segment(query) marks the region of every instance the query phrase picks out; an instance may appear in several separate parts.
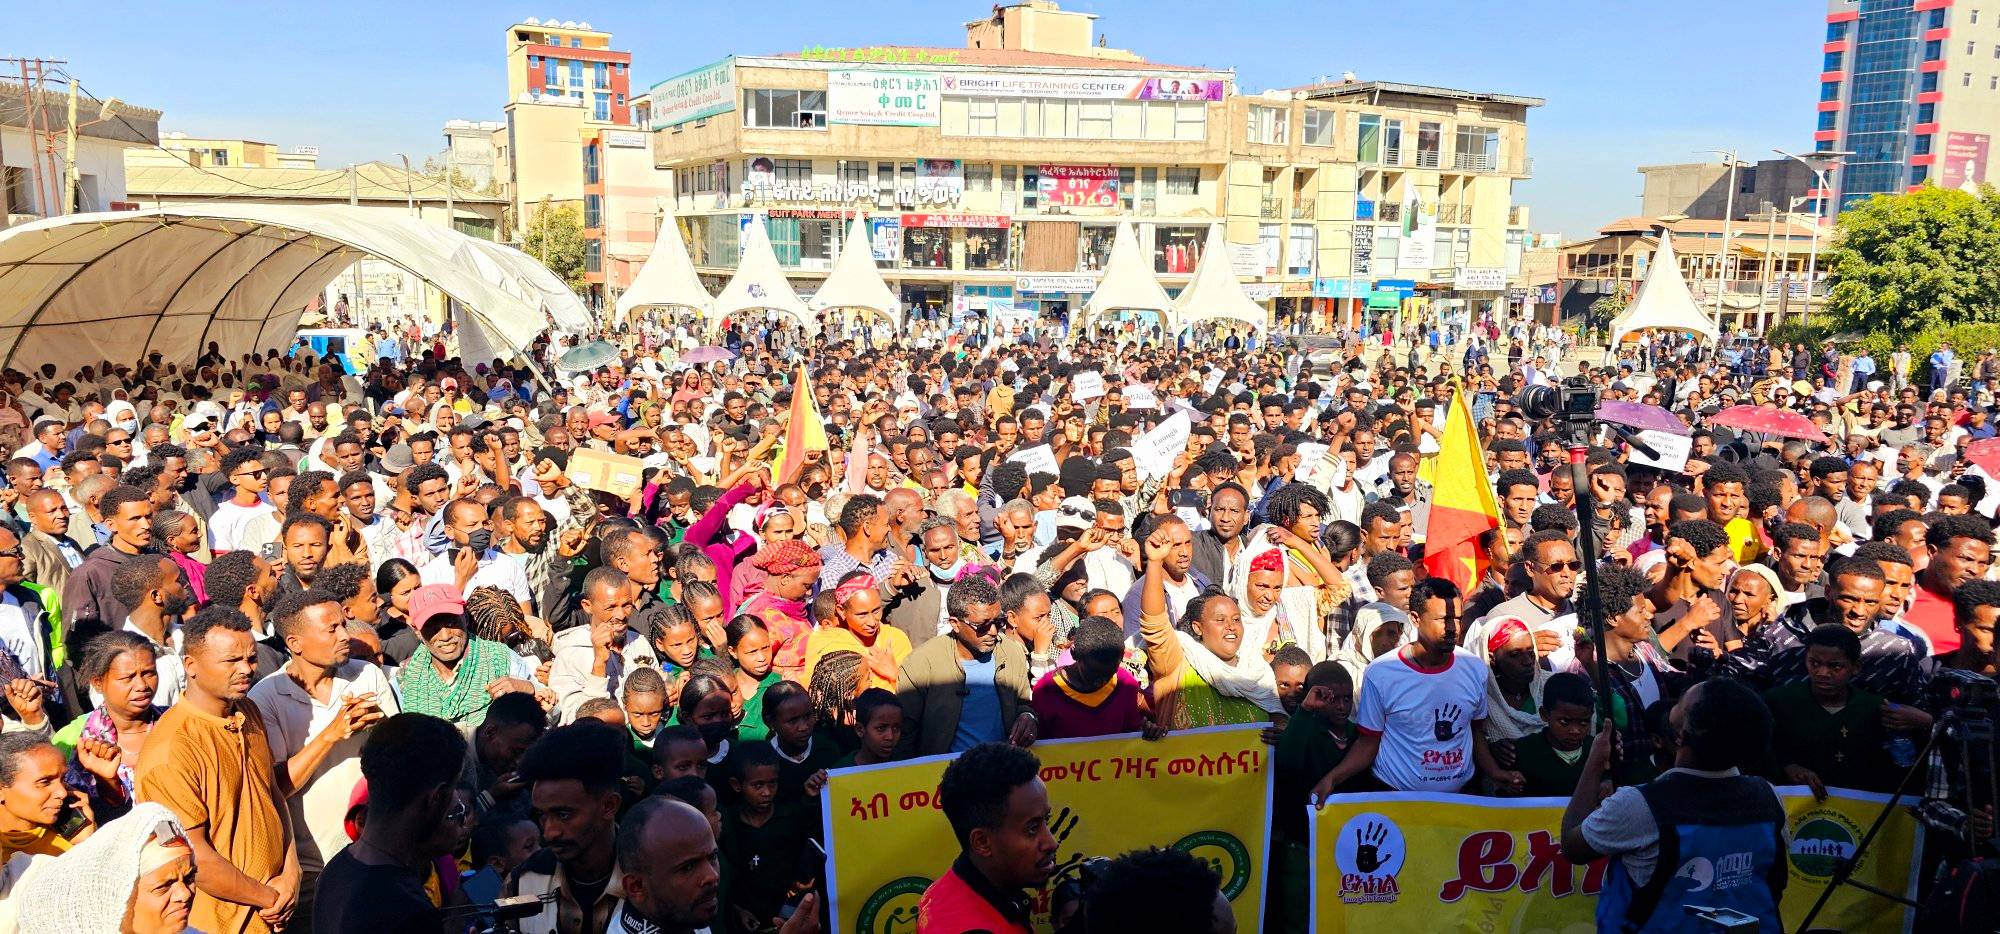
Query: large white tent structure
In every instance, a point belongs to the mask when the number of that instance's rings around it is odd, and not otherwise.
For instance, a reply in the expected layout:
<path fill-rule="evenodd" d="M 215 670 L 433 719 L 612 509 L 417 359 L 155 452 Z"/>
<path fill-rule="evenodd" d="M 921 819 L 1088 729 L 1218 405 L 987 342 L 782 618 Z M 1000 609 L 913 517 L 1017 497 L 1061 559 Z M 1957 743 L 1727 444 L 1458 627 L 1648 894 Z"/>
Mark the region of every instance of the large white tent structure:
<path fill-rule="evenodd" d="M 695 311 L 705 316 L 710 314 L 714 301 L 702 284 L 693 264 L 675 217 L 667 216 L 659 231 L 652 251 L 629 288 L 619 297 L 614 309 L 614 321 L 624 323 L 633 312 L 650 308 L 683 309 Z"/>
<path fill-rule="evenodd" d="M 395 265 L 433 285 L 456 303 L 466 360 L 512 355 L 550 326 L 580 332 L 589 327 L 588 311 L 552 272 L 517 251 L 443 227 L 338 205 L 302 206 L 220 203 L 53 217 L 0 231 L 0 366 L 51 363 L 63 368 L 104 360 L 133 361 L 153 350 L 174 361 L 192 361 L 212 340 L 226 356 L 289 346 L 304 307 L 354 262 L 369 256 Z"/>
<path fill-rule="evenodd" d="M 1161 317 L 1165 331 L 1172 332 L 1171 308 L 1173 304 L 1152 273 L 1149 259 L 1140 250 L 1130 222 L 1121 222 L 1118 226 L 1102 278 L 1076 321 L 1077 333 L 1082 333 L 1082 328 L 1101 316 L 1106 316 L 1122 310 L 1151 311 Z"/>
<path fill-rule="evenodd" d="M 882 315 L 894 326 L 900 328 L 902 322 L 901 303 L 880 274 L 869 237 L 865 215 L 857 213 L 829 275 L 809 303 L 814 311 L 834 309 L 862 309 Z"/>
<path fill-rule="evenodd" d="M 813 325 L 813 315 L 788 282 L 771 246 L 763 214 L 753 215 L 743 233 L 739 262 L 736 273 L 714 301 L 714 313 L 720 319 L 751 311 L 765 310 L 785 313 L 810 330 Z"/>
<path fill-rule="evenodd" d="M 1713 343 L 1720 333 L 1708 315 L 1702 311 L 1693 298 L 1681 271 L 1668 231 L 1662 231 L 1659 245 L 1649 263 L 1646 275 L 1631 302 L 1611 323 L 1611 343 L 1614 347 L 1626 337 L 1647 330 L 1672 330 L 1698 334 Z"/>
<path fill-rule="evenodd" d="M 1174 301 L 1171 320 L 1174 332 L 1205 321 L 1234 321 L 1248 325 L 1261 332 L 1268 328 L 1269 312 L 1248 297 L 1231 264 L 1222 224 L 1212 224 L 1206 237 L 1202 254 L 1189 284 Z"/>

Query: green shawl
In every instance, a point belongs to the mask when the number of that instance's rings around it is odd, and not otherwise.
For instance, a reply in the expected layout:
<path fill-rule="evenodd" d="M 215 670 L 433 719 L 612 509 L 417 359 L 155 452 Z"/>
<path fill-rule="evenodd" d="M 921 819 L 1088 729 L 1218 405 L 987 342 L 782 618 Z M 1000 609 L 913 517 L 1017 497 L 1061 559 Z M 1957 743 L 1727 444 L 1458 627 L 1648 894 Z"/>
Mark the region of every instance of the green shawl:
<path fill-rule="evenodd" d="M 437 674 L 428 645 L 421 645 L 398 673 L 402 710 L 437 716 L 458 725 L 475 727 L 481 724 L 491 699 L 485 690 L 493 681 L 509 676 L 512 651 L 502 643 L 472 637 L 451 682 L 447 683 Z"/>

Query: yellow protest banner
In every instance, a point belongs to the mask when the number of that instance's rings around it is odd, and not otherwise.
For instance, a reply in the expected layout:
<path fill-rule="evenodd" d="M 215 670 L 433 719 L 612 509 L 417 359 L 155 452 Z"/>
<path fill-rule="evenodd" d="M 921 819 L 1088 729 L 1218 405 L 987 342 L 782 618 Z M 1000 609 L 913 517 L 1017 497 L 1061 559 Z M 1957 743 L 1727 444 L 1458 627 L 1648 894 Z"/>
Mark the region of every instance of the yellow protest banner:
<path fill-rule="evenodd" d="M 1428 793 L 1372 793 L 1336 796 L 1312 817 L 1313 929 L 1318 934 L 1356 930 L 1563 932 L 1595 930 L 1596 899 L 1605 882 L 1606 861 L 1577 866 L 1560 854 L 1560 825 L 1567 798 L 1500 799 Z M 1803 787 L 1779 787 L 1788 820 L 1790 872 L 1780 911 L 1788 929 L 1797 927 L 1830 879 L 1835 860 L 1851 855 L 1888 796 L 1830 788 L 1828 800 L 1817 803 Z M 1889 891 L 1914 894 L 1921 830 L 1907 811 L 1899 808 L 1864 854 L 1854 878 Z M 1846 885 L 1837 890 L 1813 926 L 1849 932 L 1902 932 L 1908 920 L 1905 907 Z"/>
<path fill-rule="evenodd" d="M 1053 809 L 1052 830 L 1058 841 L 1056 882 L 1072 876 L 1081 860 L 1155 846 L 1183 849 L 1210 863 L 1218 871 L 1242 932 L 1260 929 L 1266 880 L 1264 863 L 1270 827 L 1270 756 L 1256 725 L 1187 730 L 1150 743 L 1135 736 L 1048 741 L 1034 745 Z M 912 934 L 919 901 L 924 890 L 947 869 L 960 850 L 935 794 L 951 755 L 832 771 L 821 797 L 829 859 L 826 880 L 835 934 Z M 1037 925 L 1047 932 L 1053 883 L 1034 897 Z"/>

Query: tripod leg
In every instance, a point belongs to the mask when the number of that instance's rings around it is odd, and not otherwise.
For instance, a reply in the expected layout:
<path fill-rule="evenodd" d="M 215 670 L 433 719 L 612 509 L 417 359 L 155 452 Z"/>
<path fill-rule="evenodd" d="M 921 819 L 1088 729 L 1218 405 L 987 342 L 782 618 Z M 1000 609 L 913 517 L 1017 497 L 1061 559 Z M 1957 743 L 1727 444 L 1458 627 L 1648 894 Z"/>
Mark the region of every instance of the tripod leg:
<path fill-rule="evenodd" d="M 1884 803 L 1867 831 L 1857 845 L 1852 855 L 1837 862 L 1832 875 L 1797 930 L 1801 934 L 1811 928 L 1812 923 L 1824 908 L 1839 885 L 1846 884 L 1916 907 L 1914 902 L 1853 881 L 1850 876 L 1865 852 L 1901 801 L 1920 772 L 1928 767 L 1929 755 L 1943 732 L 1945 723 L 1941 718 L 1934 725 L 1924 745 L 1899 782 L 1890 800 Z"/>

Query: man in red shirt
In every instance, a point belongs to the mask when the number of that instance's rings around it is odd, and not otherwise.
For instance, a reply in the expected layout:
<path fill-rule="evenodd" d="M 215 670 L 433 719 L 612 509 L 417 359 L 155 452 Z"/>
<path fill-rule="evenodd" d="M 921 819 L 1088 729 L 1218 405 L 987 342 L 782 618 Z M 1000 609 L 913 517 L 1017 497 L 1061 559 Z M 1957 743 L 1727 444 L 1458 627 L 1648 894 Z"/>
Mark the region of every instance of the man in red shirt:
<path fill-rule="evenodd" d="M 941 806 L 962 848 L 949 870 L 926 889 L 919 902 L 917 934 L 961 934 L 972 930 L 995 934 L 1033 934 L 1027 891 L 1045 885 L 1054 872 L 1057 843 L 1050 829 L 1051 809 L 1037 758 L 1024 749 L 1001 743 L 985 743 L 969 749 L 947 767 L 937 790 Z"/>
<path fill-rule="evenodd" d="M 1994 534 L 1983 520 L 1974 516 L 1945 516 L 1933 521 L 1926 534 L 1930 562 L 1919 574 L 1913 603 L 1903 617 L 1906 622 L 1920 629 L 1931 642 L 1933 655 L 1956 652 L 1961 638 L 1954 625 L 1953 593 L 1967 581 L 1984 578 L 1990 565 Z"/>

